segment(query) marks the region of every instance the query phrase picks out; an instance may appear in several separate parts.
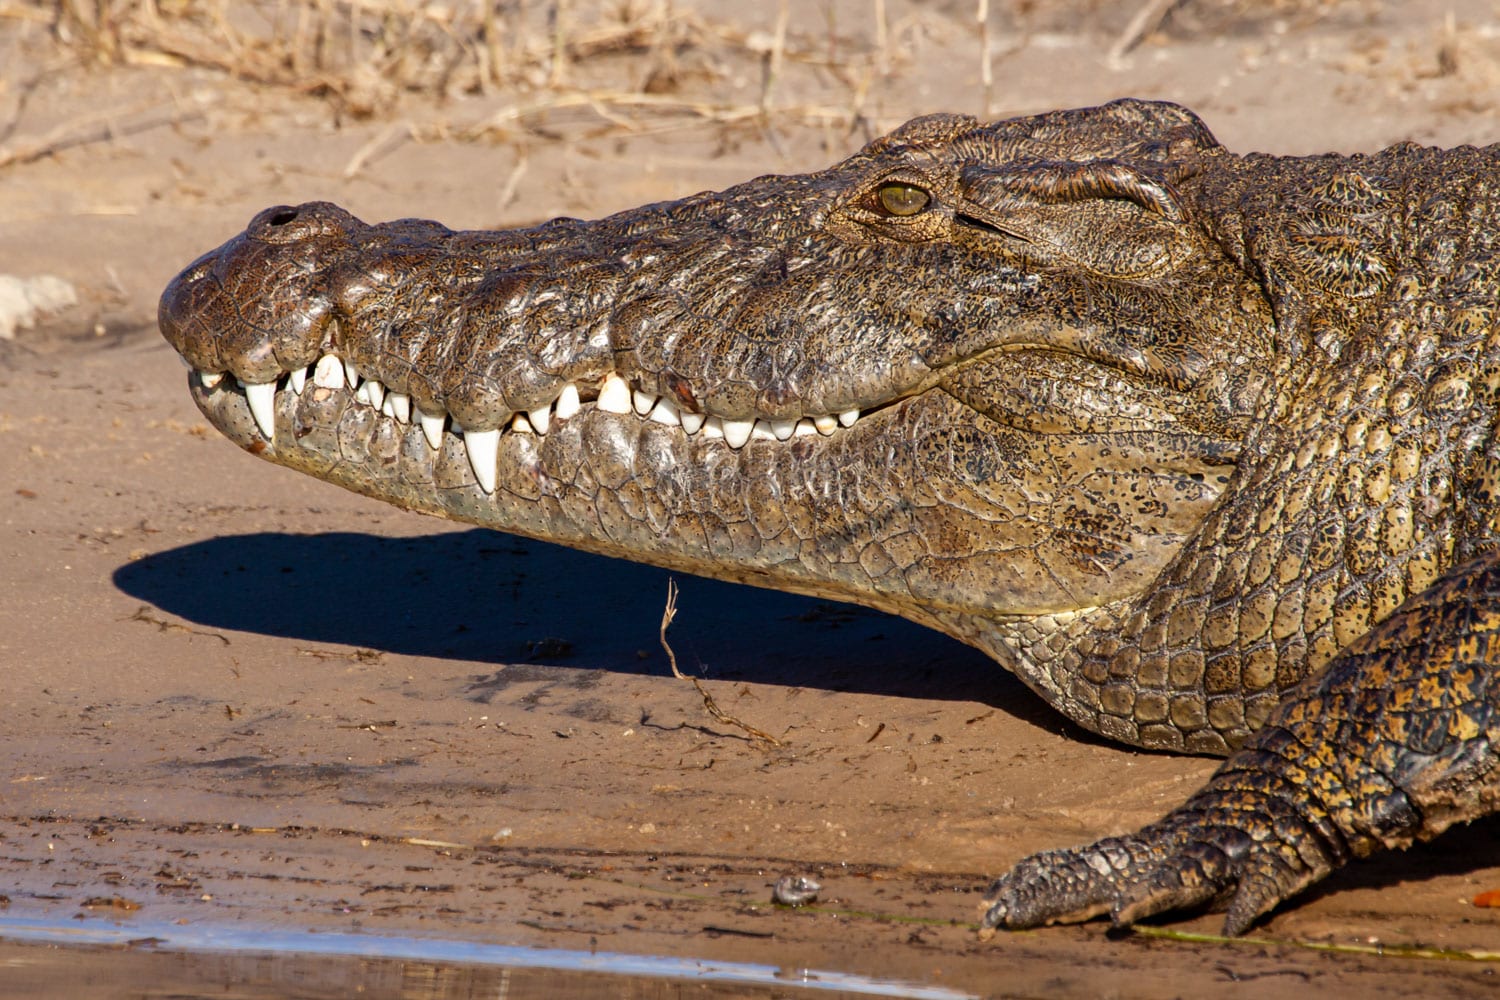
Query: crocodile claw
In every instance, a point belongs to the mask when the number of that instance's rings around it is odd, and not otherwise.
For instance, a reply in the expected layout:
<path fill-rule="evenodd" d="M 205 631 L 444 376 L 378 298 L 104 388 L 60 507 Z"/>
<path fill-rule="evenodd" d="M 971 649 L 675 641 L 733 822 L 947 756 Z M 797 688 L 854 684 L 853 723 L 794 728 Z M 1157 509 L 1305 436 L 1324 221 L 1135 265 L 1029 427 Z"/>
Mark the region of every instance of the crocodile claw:
<path fill-rule="evenodd" d="M 1233 826 L 1226 815 L 1227 789 L 1215 790 L 1212 785 L 1186 806 L 1134 835 L 1105 839 L 1086 847 L 1044 852 L 1025 859 L 991 885 L 982 903 L 981 933 L 987 937 L 999 928 L 1018 929 L 1063 922 L 1077 922 L 1108 914 L 1114 927 L 1126 927 L 1166 912 L 1227 910 L 1223 934 L 1236 937 L 1267 912 L 1335 868 L 1328 842 L 1286 803 L 1262 802 L 1262 820 L 1242 808 L 1243 800 L 1233 803 Z"/>

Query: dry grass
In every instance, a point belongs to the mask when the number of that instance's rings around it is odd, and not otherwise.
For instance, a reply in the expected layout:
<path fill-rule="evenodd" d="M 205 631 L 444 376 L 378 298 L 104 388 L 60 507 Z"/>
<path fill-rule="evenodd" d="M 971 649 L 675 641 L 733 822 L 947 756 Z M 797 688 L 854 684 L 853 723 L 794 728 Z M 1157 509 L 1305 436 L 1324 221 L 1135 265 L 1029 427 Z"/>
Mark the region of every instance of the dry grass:
<path fill-rule="evenodd" d="M 892 105 L 910 111 L 902 77 L 914 61 L 958 57 L 971 68 L 948 73 L 980 81 L 973 107 L 987 115 L 998 111 L 994 68 L 1033 35 L 1060 27 L 1113 40 L 1114 62 L 1153 32 L 1173 33 L 1205 22 L 1242 24 L 1271 16 L 1326 17 L 1330 12 L 1379 0 L 1048 0 L 826 0 L 778 0 L 751 6 L 710 0 L 76 0 L 0 0 L 0 61 L 21 50 L 44 73 L 89 67 L 146 67 L 215 73 L 250 84 L 255 94 L 299 95 L 322 100 L 338 120 L 374 118 L 395 123 L 349 164 L 353 173 L 369 158 L 408 139 L 504 139 L 519 133 L 658 131 L 703 125 L 752 127 L 777 145 L 776 127 L 796 124 L 821 129 L 829 146 L 836 135 L 875 135 L 901 119 L 880 120 L 879 110 Z M 0 125 L 0 166 L 39 158 L 68 147 L 203 116 L 217 96 L 198 91 L 193 108 L 178 98 L 56 125 L 41 135 L 11 139 L 27 100 L 29 82 L 0 76 L 0 94 L 16 105 L 9 124 Z M 477 116 L 444 114 L 442 105 L 473 96 L 493 99 Z"/>
<path fill-rule="evenodd" d="M 816 68 L 840 82 L 849 98 L 842 107 L 811 116 L 849 118 L 876 72 L 887 73 L 898 60 L 881 0 L 868 9 L 874 41 L 836 36 L 830 23 L 826 38 L 787 32 L 789 0 L 781 0 L 774 30 L 748 30 L 663 0 L 440 2 L 405 0 L 54 0 L 50 2 L 0 2 L 0 27 L 8 20 L 41 33 L 61 53 L 84 63 L 209 69 L 262 86 L 331 99 L 343 116 L 384 116 L 410 94 L 437 100 L 501 93 L 515 97 L 517 110 L 496 121 L 497 127 L 545 108 L 585 107 L 607 121 L 620 116 L 730 120 L 773 109 L 777 81 L 789 63 Z M 756 101 L 716 99 L 730 74 L 743 78 L 748 67 L 760 80 Z"/>

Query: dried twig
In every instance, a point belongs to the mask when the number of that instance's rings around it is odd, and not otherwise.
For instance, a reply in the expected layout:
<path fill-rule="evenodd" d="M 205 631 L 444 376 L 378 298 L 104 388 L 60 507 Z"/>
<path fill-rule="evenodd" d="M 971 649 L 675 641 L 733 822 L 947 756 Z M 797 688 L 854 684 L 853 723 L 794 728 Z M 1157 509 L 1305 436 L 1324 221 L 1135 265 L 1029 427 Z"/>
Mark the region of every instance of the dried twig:
<path fill-rule="evenodd" d="M 201 105 L 194 108 L 158 109 L 121 121 L 109 116 L 94 115 L 82 120 L 61 125 L 39 138 L 21 140 L 0 148 L 0 168 L 14 164 L 31 162 L 70 148 L 111 140 L 165 126 L 174 126 L 205 117 L 208 107 Z"/>
<path fill-rule="evenodd" d="M 1147 35 L 1156 28 L 1176 4 L 1179 0 L 1146 0 L 1112 46 L 1106 57 L 1106 64 L 1113 68 L 1120 68 L 1123 64 L 1124 57 Z"/>
<path fill-rule="evenodd" d="M 981 117 L 987 120 L 992 115 L 993 101 L 993 59 L 992 44 L 989 26 L 989 0 L 977 0 L 975 15 L 980 37 L 980 68 L 983 109 Z"/>
<path fill-rule="evenodd" d="M 712 697 L 696 677 L 689 677 L 681 672 L 677 665 L 674 652 L 667 641 L 666 632 L 675 617 L 677 589 L 675 581 L 669 580 L 667 598 L 660 628 L 660 642 L 667 654 L 674 678 L 691 680 L 703 700 L 705 708 L 713 718 L 723 724 L 735 727 L 747 733 L 753 738 L 777 747 L 785 746 L 784 742 L 748 724 L 729 715 L 719 708 Z"/>
<path fill-rule="evenodd" d="M 660 131 L 664 119 L 679 118 L 690 123 L 735 124 L 753 121 L 761 117 L 762 109 L 754 105 L 721 104 L 660 95 L 617 91 L 592 90 L 559 93 L 524 104 L 517 104 L 496 113 L 461 131 L 461 137 L 471 139 L 498 132 L 503 133 L 546 113 L 574 109 L 586 109 L 621 130 L 636 133 Z M 850 119 L 849 108 L 810 104 L 777 108 L 772 111 L 778 118 L 813 125 L 825 123 L 846 124 Z M 651 116 L 651 125 L 621 115 L 621 111 L 631 111 Z"/>
<path fill-rule="evenodd" d="M 227 646 L 231 645 L 230 639 L 219 633 L 195 629 L 150 615 L 150 605 L 141 605 L 134 614 L 119 620 L 130 621 L 136 621 L 154 625 L 162 632 L 179 632 L 191 635 L 198 635 L 217 639 Z"/>
<path fill-rule="evenodd" d="M 497 200 L 496 209 L 503 212 L 515 200 L 520 183 L 528 168 L 528 158 L 523 151 L 501 187 Z"/>
<path fill-rule="evenodd" d="M 345 180 L 351 179 L 362 171 L 367 164 L 386 155 L 414 137 L 415 129 L 409 121 L 389 125 L 357 151 L 346 166 L 342 175 Z"/>

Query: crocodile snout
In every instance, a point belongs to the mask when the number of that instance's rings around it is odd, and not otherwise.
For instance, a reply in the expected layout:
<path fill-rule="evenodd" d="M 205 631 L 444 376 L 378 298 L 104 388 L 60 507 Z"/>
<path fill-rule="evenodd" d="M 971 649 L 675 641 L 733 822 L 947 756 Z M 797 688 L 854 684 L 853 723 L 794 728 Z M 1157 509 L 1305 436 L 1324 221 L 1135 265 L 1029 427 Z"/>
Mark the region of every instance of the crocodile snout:
<path fill-rule="evenodd" d="M 265 384 L 317 360 L 333 317 L 332 304 L 322 287 L 321 263 L 351 246 L 351 234 L 365 226 L 347 212 L 330 203 L 314 203 L 296 208 L 278 206 L 258 213 L 244 232 L 190 264 L 168 286 L 159 301 L 158 322 L 164 336 L 195 370 L 213 374 L 229 373 L 248 385 Z"/>

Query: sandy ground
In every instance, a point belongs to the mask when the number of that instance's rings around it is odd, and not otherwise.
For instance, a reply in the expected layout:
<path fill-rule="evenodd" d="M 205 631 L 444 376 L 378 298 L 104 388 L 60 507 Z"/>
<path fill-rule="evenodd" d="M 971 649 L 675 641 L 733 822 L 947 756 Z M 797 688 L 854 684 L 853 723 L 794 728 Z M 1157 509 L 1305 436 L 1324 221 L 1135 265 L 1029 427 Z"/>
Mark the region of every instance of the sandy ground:
<path fill-rule="evenodd" d="M 672 642 L 728 710 L 786 739 L 785 749 L 763 750 L 707 718 L 693 688 L 670 677 L 657 638 L 666 574 L 402 513 L 256 461 L 216 438 L 188 401 L 182 368 L 154 330 L 155 297 L 175 272 L 270 204 L 328 197 L 370 220 L 420 214 L 460 227 L 522 224 L 557 214 L 590 216 L 774 171 L 819 167 L 914 113 L 986 110 L 971 4 L 890 4 L 888 51 L 874 62 L 868 4 L 799 6 L 792 41 L 831 60 L 789 62 L 770 95 L 770 123 L 569 108 L 504 117 L 538 95 L 504 91 L 439 101 L 406 93 L 361 118 L 344 103 L 179 65 L 82 65 L 46 42 L 45 26 L 0 7 L 0 275 L 58 275 L 78 287 L 81 303 L 0 344 L 0 707 L 0 937 L 8 921 L 309 929 L 720 959 L 839 970 L 990 995 L 1281 995 L 1288 989 L 1463 997 L 1497 986 L 1497 963 L 1404 957 L 1403 948 L 1497 950 L 1500 912 L 1471 906 L 1475 893 L 1500 886 L 1500 824 L 1485 821 L 1411 853 L 1346 870 L 1236 944 L 1109 936 L 1099 924 L 976 941 L 972 921 L 985 879 L 1028 852 L 1132 829 L 1180 801 L 1214 763 L 1108 747 L 1065 725 L 980 655 L 909 624 L 858 610 L 685 578 Z M 995 117 L 1137 94 L 1192 105 L 1230 147 L 1292 153 L 1369 149 L 1400 140 L 1449 144 L 1495 140 L 1500 48 L 1492 2 L 1262 4 L 1288 13 L 1245 21 L 1178 18 L 1111 60 L 1125 17 L 996 15 L 990 114 Z M 685 51 L 683 93 L 723 109 L 757 104 L 763 79 L 750 31 L 773 31 L 774 12 L 679 2 L 741 39 L 707 54 Z M 769 883 L 794 870 L 823 879 L 819 906 L 794 912 L 769 906 Z M 628 52 L 571 68 L 624 89 L 644 56 Z M 41 156 L 17 155 L 101 124 L 115 130 Z M 137 955 L 110 964 L 99 997 L 145 966 Z M 46 996 L 50 979 L 11 976 L 0 994 Z M 475 141 L 465 129 L 498 116 L 512 124 Z M 1370 947 L 1368 955 L 1310 950 L 1307 944 Z M 1176 926 L 1211 933 L 1218 920 L 1205 916 Z M 472 980 L 419 995 L 469 995 Z"/>

